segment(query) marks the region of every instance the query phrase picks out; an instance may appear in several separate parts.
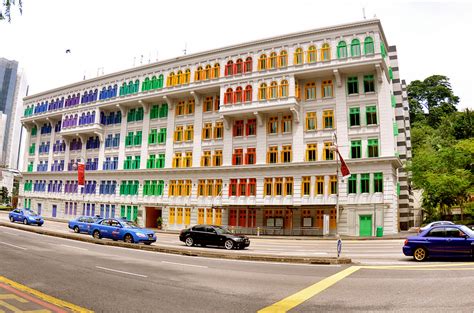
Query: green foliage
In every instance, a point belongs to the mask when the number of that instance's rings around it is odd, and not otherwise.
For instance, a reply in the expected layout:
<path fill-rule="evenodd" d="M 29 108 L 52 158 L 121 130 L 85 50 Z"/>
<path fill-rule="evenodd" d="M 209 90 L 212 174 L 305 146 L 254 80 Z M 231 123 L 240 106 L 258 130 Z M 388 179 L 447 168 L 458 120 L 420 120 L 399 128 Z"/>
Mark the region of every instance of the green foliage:
<path fill-rule="evenodd" d="M 16 0 L 4 0 L 1 6 L 0 7 L 0 21 L 4 20 L 8 20 L 9 24 L 11 21 L 11 7 L 16 5 L 18 5 L 19 10 L 20 14 L 22 14 L 22 0 L 18 0 L 18 4 L 16 2 Z"/>

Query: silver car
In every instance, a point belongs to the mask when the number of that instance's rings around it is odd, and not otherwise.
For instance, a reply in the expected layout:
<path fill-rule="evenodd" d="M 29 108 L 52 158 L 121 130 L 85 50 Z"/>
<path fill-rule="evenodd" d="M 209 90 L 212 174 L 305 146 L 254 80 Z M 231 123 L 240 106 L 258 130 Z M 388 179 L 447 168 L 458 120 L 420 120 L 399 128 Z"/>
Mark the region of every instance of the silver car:
<path fill-rule="evenodd" d="M 454 225 L 454 223 L 450 221 L 434 221 L 436 222 L 432 222 L 420 228 L 419 231 L 420 233 L 427 229 L 431 228 L 432 226 L 443 225 Z"/>

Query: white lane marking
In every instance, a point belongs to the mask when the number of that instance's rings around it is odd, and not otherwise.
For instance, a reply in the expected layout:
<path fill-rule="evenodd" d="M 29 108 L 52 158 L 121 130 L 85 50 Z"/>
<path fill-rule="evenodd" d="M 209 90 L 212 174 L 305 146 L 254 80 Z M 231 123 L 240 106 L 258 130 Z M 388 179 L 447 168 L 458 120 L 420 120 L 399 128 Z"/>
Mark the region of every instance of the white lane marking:
<path fill-rule="evenodd" d="M 11 244 L 4 242 L 0 241 L 0 243 L 5 245 L 9 246 L 23 250 L 27 250 L 27 248 L 22 247 Z"/>
<path fill-rule="evenodd" d="M 191 264 L 180 263 L 164 261 L 161 261 L 161 263 L 176 265 L 185 266 L 193 267 L 204 268 L 208 268 L 208 266 L 195 265 Z"/>
<path fill-rule="evenodd" d="M 141 277 L 147 278 L 149 276 L 134 273 L 123 271 L 107 268 L 99 266 L 96 266 L 96 268 L 97 268 L 109 271 L 125 274 Z"/>
<path fill-rule="evenodd" d="M 88 251 L 89 249 L 77 247 L 63 244 L 62 244 L 59 246 L 67 247 L 69 248 L 81 250 Z"/>

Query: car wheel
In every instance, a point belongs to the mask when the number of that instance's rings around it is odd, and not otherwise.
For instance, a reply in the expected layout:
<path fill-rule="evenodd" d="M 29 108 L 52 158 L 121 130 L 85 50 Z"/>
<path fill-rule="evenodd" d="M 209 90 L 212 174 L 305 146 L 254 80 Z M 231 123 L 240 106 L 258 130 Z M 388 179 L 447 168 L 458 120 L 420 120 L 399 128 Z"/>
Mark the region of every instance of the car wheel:
<path fill-rule="evenodd" d="M 73 229 L 75 233 L 80 233 L 80 230 L 78 226 L 74 226 L 74 228 Z"/>
<path fill-rule="evenodd" d="M 96 230 L 93 232 L 93 237 L 96 239 L 101 239 L 101 236 L 100 231 Z"/>
<path fill-rule="evenodd" d="M 11 215 L 9 219 L 11 220 L 9 221 L 13 223 L 14 221 L 14 219 Z"/>
<path fill-rule="evenodd" d="M 413 255 L 414 259 L 419 262 L 426 260 L 427 256 L 428 256 L 427 253 L 426 249 L 422 247 L 417 247 L 414 252 Z"/>
<path fill-rule="evenodd" d="M 127 243 L 134 243 L 134 239 L 133 238 L 130 234 L 126 234 L 124 238 L 124 241 Z"/>
<path fill-rule="evenodd" d="M 187 237 L 185 241 L 185 244 L 190 247 L 194 245 L 194 241 L 191 237 Z"/>
<path fill-rule="evenodd" d="M 234 242 L 231 240 L 229 239 L 225 241 L 224 246 L 227 250 L 230 250 L 234 248 Z"/>
<path fill-rule="evenodd" d="M 26 225 L 28 225 L 28 221 L 25 217 L 23 220 L 23 224 Z"/>

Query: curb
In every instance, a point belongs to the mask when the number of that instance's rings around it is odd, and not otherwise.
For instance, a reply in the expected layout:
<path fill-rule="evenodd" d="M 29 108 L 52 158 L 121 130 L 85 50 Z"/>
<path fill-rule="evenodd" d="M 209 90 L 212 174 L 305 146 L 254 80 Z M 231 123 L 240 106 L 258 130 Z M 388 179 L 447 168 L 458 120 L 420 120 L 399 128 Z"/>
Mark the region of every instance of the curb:
<path fill-rule="evenodd" d="M 33 226 L 25 226 L 18 224 L 8 223 L 0 221 L 0 226 L 12 228 L 35 233 L 45 235 L 74 240 L 102 245 L 114 246 L 163 253 L 189 256 L 215 258 L 255 261 L 277 262 L 286 263 L 313 264 L 324 264 L 328 265 L 337 264 L 351 264 L 352 262 L 350 258 L 340 257 L 342 258 L 330 257 L 307 257 L 285 256 L 278 256 L 258 254 L 244 254 L 224 253 L 205 251 L 197 251 L 193 249 L 185 248 L 174 248 L 155 246 L 150 246 L 138 244 L 131 244 L 123 242 L 119 242 L 102 240 L 97 240 L 91 237 L 84 237 L 80 235 L 69 233 L 61 233 L 49 230 L 38 228 L 30 228 Z"/>

